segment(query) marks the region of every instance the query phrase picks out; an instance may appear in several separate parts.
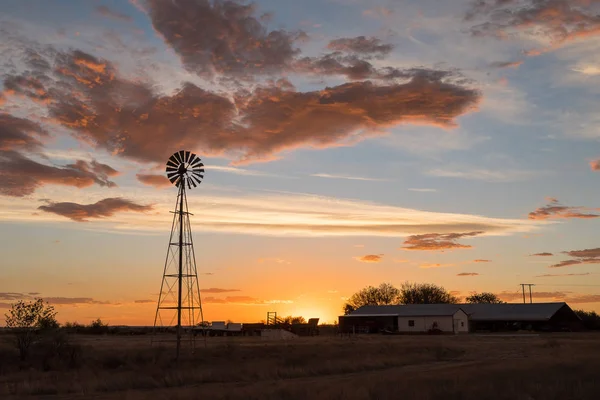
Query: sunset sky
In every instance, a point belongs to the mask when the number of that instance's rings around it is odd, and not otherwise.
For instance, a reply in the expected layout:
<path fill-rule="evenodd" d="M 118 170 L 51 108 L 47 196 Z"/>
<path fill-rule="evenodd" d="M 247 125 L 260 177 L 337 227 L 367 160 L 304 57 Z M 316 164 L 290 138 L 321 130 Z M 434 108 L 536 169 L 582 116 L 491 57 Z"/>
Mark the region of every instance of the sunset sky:
<path fill-rule="evenodd" d="M 512 302 L 522 301 L 519 283 L 534 283 L 534 302 L 567 301 L 573 309 L 600 310 L 600 0 L 263 0 L 252 3 L 239 0 L 7 0 L 0 7 L 0 322 L 13 301 L 43 297 L 57 308 L 59 321 L 87 323 L 99 317 L 111 324 L 149 325 L 153 323 L 177 191 L 163 176 L 167 157 L 181 149 L 195 151 L 207 167 L 204 182 L 188 195 L 205 319 L 250 322 L 265 319 L 268 311 L 332 322 L 341 314 L 344 299 L 365 286 L 408 281 L 435 283 L 463 297 L 474 291 L 491 291 Z"/>

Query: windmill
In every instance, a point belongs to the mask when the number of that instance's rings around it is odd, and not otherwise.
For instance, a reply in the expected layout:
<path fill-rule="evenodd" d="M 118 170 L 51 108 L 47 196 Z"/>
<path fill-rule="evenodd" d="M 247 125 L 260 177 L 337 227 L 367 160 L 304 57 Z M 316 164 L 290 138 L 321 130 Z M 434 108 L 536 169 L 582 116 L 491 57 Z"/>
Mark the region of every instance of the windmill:
<path fill-rule="evenodd" d="M 166 172 L 168 180 L 178 188 L 178 192 L 167 253 L 154 323 L 153 342 L 156 341 L 156 332 L 175 327 L 176 333 L 176 353 L 179 358 L 182 337 L 185 329 L 193 350 L 194 340 L 193 328 L 199 323 L 204 324 L 191 228 L 186 195 L 186 185 L 189 190 L 198 186 L 202 182 L 204 171 L 204 166 L 201 160 L 196 154 L 183 150 L 173 154 L 169 159 L 166 165 Z"/>

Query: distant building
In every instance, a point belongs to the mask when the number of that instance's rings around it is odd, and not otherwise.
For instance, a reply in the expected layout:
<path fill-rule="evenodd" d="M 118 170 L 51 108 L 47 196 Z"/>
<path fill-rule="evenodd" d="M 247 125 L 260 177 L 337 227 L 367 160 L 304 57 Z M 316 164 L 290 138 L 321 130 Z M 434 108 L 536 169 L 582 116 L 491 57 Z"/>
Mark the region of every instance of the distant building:
<path fill-rule="evenodd" d="M 339 316 L 339 328 L 341 333 L 377 333 L 384 332 L 407 333 L 461 333 L 481 331 L 501 331 L 520 330 L 553 331 L 578 330 L 582 328 L 581 320 L 565 302 L 561 303 L 503 304 L 424 304 L 408 305 L 364 306 L 347 315 Z"/>
<path fill-rule="evenodd" d="M 467 313 L 461 309 L 460 305 L 429 304 L 417 305 L 364 306 L 347 315 L 339 317 L 339 328 L 342 333 L 377 333 L 385 331 L 389 332 L 410 333 L 440 332 L 447 333 L 465 333 L 469 331 L 469 321 Z"/>

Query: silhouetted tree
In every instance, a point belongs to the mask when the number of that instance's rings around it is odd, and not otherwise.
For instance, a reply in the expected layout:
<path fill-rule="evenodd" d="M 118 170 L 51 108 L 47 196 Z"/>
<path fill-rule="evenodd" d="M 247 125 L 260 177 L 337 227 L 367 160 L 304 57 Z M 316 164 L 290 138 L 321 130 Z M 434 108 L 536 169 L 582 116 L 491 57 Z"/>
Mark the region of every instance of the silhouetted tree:
<path fill-rule="evenodd" d="M 108 332 L 109 330 L 108 324 L 103 322 L 100 318 L 97 318 L 96 320 L 92 322 L 89 326 L 89 332 L 93 334 L 103 334 Z"/>
<path fill-rule="evenodd" d="M 465 299 L 467 303 L 478 303 L 497 304 L 501 304 L 506 303 L 500 299 L 496 294 L 488 292 L 483 292 L 481 293 L 475 293 L 469 296 Z"/>
<path fill-rule="evenodd" d="M 422 283 L 412 283 L 406 282 L 401 285 L 398 302 L 401 304 L 449 304 L 458 303 L 459 299 L 447 291 L 442 287 L 434 284 Z"/>
<path fill-rule="evenodd" d="M 294 316 L 288 316 L 281 319 L 281 322 L 285 324 L 302 324 L 306 323 L 306 321 L 304 317 L 300 316 L 292 317 Z"/>
<path fill-rule="evenodd" d="M 582 321 L 585 328 L 592 330 L 600 330 L 600 316 L 594 311 L 589 311 L 589 312 L 582 310 L 573 310 L 579 316 Z"/>
<path fill-rule="evenodd" d="M 377 287 L 369 286 L 352 295 L 344 305 L 344 314 L 346 315 L 359 308 L 366 305 L 387 305 L 398 304 L 400 292 L 396 287 L 388 283 L 382 283 Z"/>
<path fill-rule="evenodd" d="M 35 299 L 35 301 L 26 302 L 22 301 L 12 304 L 8 314 L 5 314 L 6 322 L 6 326 L 15 334 L 15 344 L 19 351 L 21 360 L 26 360 L 30 346 L 41 337 L 35 334 L 37 330 L 46 331 L 58 328 L 59 325 L 55 318 L 56 314 L 54 307 L 44 302 L 43 299 Z"/>

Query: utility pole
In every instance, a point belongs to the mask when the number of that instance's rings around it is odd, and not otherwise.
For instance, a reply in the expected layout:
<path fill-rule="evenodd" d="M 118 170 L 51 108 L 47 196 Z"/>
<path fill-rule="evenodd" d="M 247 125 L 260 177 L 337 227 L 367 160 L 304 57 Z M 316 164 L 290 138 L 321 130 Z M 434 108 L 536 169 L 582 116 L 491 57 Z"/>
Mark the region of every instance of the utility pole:
<path fill-rule="evenodd" d="M 528 286 L 529 288 L 530 305 L 531 303 L 532 305 L 532 286 L 535 286 L 535 284 L 520 284 L 522 287 L 523 298 L 523 302 L 526 303 L 525 294 L 525 286 Z"/>

